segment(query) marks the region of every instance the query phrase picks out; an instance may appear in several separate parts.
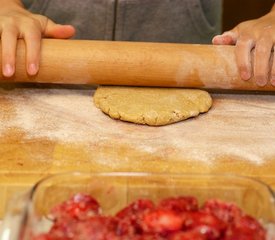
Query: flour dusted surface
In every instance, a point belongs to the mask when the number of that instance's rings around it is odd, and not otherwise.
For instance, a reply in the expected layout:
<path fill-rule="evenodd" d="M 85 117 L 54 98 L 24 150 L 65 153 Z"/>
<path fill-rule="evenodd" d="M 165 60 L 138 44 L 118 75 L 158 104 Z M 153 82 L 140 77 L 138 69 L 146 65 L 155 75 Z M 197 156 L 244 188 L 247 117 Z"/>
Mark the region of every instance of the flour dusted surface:
<path fill-rule="evenodd" d="M 210 112 L 184 122 L 162 127 L 156 127 L 142 126 L 113 120 L 106 116 L 94 106 L 92 99 L 93 90 L 57 89 L 17 89 L 10 91 L 0 90 L 1 101 L 0 106 L 0 134 L 3 136 L 14 129 L 23 133 L 22 141 L 41 139 L 67 144 L 83 144 L 97 146 L 101 149 L 106 146 L 115 150 L 118 144 L 145 154 L 153 154 L 162 159 L 183 159 L 187 161 L 200 161 L 211 165 L 225 156 L 234 162 L 234 158 L 259 165 L 268 159 L 275 158 L 275 150 L 274 146 L 275 140 L 275 96 L 246 95 L 213 95 L 213 108 Z"/>

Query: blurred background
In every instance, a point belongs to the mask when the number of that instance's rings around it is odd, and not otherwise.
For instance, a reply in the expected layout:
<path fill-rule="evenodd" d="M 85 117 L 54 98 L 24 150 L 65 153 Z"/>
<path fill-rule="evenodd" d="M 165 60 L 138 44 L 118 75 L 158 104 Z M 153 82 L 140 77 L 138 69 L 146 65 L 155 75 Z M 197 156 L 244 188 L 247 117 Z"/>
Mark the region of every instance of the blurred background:
<path fill-rule="evenodd" d="M 223 31 L 229 30 L 239 23 L 245 20 L 256 18 L 260 17 L 269 12 L 272 6 L 275 2 L 274 0 L 222 0 L 224 1 L 223 12 Z"/>

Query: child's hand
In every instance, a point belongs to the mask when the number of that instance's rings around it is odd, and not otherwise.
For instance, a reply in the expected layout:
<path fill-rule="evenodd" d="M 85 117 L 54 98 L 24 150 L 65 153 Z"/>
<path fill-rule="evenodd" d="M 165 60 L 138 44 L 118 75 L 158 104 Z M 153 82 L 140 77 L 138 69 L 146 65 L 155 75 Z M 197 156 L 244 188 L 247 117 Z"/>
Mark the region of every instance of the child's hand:
<path fill-rule="evenodd" d="M 236 45 L 236 59 L 241 78 L 244 80 L 249 80 L 254 73 L 255 80 L 257 85 L 262 86 L 266 85 L 269 79 L 272 85 L 275 86 L 275 62 L 270 66 L 270 61 L 271 55 L 274 49 L 275 39 L 275 10 L 273 6 L 272 11 L 266 15 L 258 19 L 247 21 L 241 23 L 231 30 L 223 33 L 224 34 L 216 36 L 212 39 L 213 44 Z M 252 62 L 252 49 L 254 49 L 254 59 Z"/>
<path fill-rule="evenodd" d="M 15 60 L 17 39 L 21 38 L 24 39 L 26 47 L 26 68 L 29 75 L 34 75 L 38 72 L 40 56 L 41 38 L 44 37 L 59 38 L 63 39 L 72 37 L 74 35 L 75 31 L 74 27 L 70 25 L 62 25 L 56 24 L 45 16 L 33 14 L 24 9 L 22 5 L 11 1 L 8 3 L 4 1 L 4 5 L 0 9 L 0 32 L 2 48 L 2 71 L 4 76 L 11 77 L 15 71 Z"/>

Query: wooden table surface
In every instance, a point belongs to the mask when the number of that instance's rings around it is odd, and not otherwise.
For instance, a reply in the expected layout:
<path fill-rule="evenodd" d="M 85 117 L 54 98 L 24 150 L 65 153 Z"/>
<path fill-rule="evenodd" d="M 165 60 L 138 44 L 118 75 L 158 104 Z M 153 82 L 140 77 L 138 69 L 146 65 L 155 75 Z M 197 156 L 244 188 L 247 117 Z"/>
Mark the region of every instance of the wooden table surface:
<path fill-rule="evenodd" d="M 139 171 L 164 172 L 231 173 L 244 175 L 261 179 L 275 188 L 275 95 L 241 94 L 212 94 L 213 100 L 213 107 L 209 112 L 189 120 L 163 127 L 152 127 L 132 124 L 111 119 L 95 107 L 92 101 L 93 89 L 59 89 L 21 88 L 9 90 L 0 88 L 0 186 L 2 207 L 9 196 L 20 189 L 24 189 L 43 177 L 50 174 L 68 171 Z M 0 216 L 4 210 L 0 209 Z"/>

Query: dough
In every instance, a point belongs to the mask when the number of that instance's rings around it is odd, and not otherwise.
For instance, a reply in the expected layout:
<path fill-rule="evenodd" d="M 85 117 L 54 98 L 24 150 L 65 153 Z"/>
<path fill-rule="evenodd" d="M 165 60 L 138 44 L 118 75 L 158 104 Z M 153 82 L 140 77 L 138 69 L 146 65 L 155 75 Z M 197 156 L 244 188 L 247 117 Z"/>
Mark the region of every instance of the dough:
<path fill-rule="evenodd" d="M 94 102 L 97 107 L 112 118 L 135 123 L 151 125 L 155 126 L 164 125 L 180 121 L 192 117 L 196 116 L 203 112 L 207 112 L 210 108 L 212 104 L 212 100 L 210 95 L 206 91 L 189 89 L 161 88 L 137 87 L 104 86 L 103 86 L 97 88 L 94 97 Z"/>

